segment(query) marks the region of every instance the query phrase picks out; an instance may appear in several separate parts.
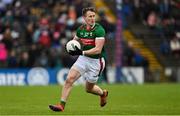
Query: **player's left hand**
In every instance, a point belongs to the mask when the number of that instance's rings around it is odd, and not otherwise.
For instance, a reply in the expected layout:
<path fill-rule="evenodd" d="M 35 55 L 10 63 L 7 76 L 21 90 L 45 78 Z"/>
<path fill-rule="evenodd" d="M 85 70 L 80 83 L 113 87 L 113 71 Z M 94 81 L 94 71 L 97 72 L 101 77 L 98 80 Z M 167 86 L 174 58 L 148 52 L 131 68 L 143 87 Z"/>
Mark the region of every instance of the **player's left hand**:
<path fill-rule="evenodd" d="M 82 55 L 82 50 L 81 50 L 76 46 L 75 45 L 76 50 L 74 51 L 71 50 L 70 49 L 69 54 L 73 56 L 78 55 Z"/>

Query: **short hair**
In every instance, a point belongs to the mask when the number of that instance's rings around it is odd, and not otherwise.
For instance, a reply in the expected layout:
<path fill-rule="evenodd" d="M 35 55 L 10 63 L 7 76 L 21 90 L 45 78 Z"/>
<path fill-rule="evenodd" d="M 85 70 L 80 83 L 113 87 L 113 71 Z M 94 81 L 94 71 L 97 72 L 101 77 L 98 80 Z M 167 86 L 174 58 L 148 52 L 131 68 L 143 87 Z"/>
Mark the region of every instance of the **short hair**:
<path fill-rule="evenodd" d="M 88 11 L 96 12 L 95 8 L 93 7 L 85 7 L 87 8 L 83 8 L 82 11 L 82 15 L 85 16 Z"/>

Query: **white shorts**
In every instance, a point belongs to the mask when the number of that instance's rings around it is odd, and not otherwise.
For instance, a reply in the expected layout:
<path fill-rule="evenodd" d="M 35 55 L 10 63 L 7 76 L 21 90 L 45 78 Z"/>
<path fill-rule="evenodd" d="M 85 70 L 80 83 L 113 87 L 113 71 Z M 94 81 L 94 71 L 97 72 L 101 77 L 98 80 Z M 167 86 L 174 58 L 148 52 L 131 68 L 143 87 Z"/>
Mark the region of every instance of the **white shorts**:
<path fill-rule="evenodd" d="M 87 79 L 85 80 L 91 83 L 96 83 L 99 77 L 99 76 L 103 70 L 105 66 L 105 62 L 104 58 L 94 59 L 89 57 L 83 56 L 79 56 L 77 60 L 73 65 L 72 67 L 78 70 L 83 78 Z"/>

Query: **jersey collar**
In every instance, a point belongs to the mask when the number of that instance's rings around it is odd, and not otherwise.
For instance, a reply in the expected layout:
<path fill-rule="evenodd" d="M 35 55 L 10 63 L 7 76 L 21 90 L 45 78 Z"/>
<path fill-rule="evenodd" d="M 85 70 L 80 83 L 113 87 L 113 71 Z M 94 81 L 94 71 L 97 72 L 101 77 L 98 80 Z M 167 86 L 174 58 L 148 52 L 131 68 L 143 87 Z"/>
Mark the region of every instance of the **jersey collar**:
<path fill-rule="evenodd" d="M 95 22 L 91 27 L 92 30 L 95 26 Z"/>
<path fill-rule="evenodd" d="M 85 23 L 85 28 L 88 32 L 89 31 L 93 30 L 96 24 L 95 22 L 90 28 L 88 31 L 87 26 Z"/>

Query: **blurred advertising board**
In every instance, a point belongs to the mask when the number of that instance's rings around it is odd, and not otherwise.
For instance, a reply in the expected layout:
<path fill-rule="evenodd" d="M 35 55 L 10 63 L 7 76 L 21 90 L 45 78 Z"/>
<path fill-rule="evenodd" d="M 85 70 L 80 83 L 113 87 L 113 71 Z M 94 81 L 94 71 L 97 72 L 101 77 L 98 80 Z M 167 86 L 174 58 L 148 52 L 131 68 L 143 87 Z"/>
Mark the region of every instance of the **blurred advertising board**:
<path fill-rule="evenodd" d="M 57 84 L 57 83 L 63 85 L 65 81 L 67 74 L 69 70 L 68 68 L 54 69 L 50 68 L 49 70 L 48 68 L 36 67 L 37 68 L 25 69 L 0 69 L 0 86 L 14 85 L 15 86 L 32 85 L 42 85 Z M 84 84 L 85 80 L 82 78 L 80 78 L 80 79 L 76 81 L 75 85 L 82 84 Z"/>
<path fill-rule="evenodd" d="M 34 85 L 43 85 L 41 86 L 52 84 L 58 84 L 63 85 L 66 79 L 67 74 L 69 70 L 68 68 L 63 68 L 55 69 L 57 68 L 52 68 L 34 67 L 36 68 L 26 69 L 0 69 L 0 86 L 8 86 L 15 85 L 13 86 Z M 128 83 L 143 83 L 144 76 L 143 73 L 143 68 L 122 68 L 121 71 L 123 75 L 122 80 L 123 82 Z M 107 76 L 108 74 L 108 79 L 109 83 L 116 83 L 115 68 L 109 67 L 108 66 Z M 81 77 L 73 84 L 77 85 L 81 84 L 85 84 L 85 78 Z"/>
<path fill-rule="evenodd" d="M 47 69 L 39 67 L 35 67 L 37 68 L 27 69 L 0 69 L 0 85 L 16 85 L 20 86 L 25 85 L 47 85 L 51 83 L 56 83 L 56 70 L 52 69 Z"/>
<path fill-rule="evenodd" d="M 145 75 L 144 74 L 144 68 L 140 67 L 122 67 L 120 71 L 120 73 L 118 76 L 116 72 L 115 74 L 115 68 L 109 67 L 108 70 L 108 79 L 109 83 L 114 83 L 119 82 L 119 78 L 120 79 L 120 83 L 124 83 L 135 84 L 143 84 L 144 82 Z"/>

